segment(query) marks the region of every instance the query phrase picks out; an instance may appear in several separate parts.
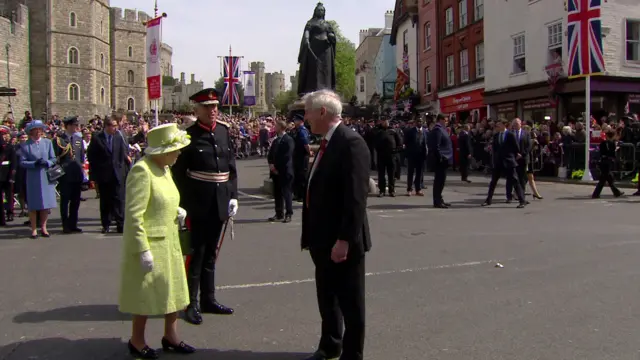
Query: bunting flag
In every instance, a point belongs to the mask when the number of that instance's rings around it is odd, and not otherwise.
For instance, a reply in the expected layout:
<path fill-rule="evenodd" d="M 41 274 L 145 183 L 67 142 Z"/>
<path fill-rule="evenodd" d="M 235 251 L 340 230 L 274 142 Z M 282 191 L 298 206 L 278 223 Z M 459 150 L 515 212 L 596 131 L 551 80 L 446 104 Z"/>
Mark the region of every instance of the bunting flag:
<path fill-rule="evenodd" d="M 568 23 L 568 52 L 569 56 L 568 75 L 571 78 L 594 75 L 602 75 L 605 71 L 605 63 L 603 53 L 601 22 L 601 0 L 568 0 L 567 6 L 568 14 L 567 25 Z"/>
<path fill-rule="evenodd" d="M 237 88 L 237 84 L 240 83 L 240 57 L 232 56 L 224 56 L 223 61 L 224 92 L 220 106 L 240 106 L 239 94 Z"/>
<path fill-rule="evenodd" d="M 400 96 L 400 93 L 406 84 L 409 80 L 409 78 L 405 72 L 404 72 L 399 68 L 397 68 L 396 84 L 394 94 L 394 100 L 397 101 Z"/>
<path fill-rule="evenodd" d="M 255 106 L 256 102 L 255 79 L 255 72 L 251 71 L 244 71 L 244 78 L 245 80 L 243 88 L 244 90 L 244 106 Z"/>
<path fill-rule="evenodd" d="M 162 17 L 158 17 L 147 21 L 146 26 L 147 31 L 146 38 L 146 64 L 147 84 L 148 96 L 149 100 L 161 99 L 162 95 L 162 83 L 160 55 L 161 43 L 161 23 Z"/>

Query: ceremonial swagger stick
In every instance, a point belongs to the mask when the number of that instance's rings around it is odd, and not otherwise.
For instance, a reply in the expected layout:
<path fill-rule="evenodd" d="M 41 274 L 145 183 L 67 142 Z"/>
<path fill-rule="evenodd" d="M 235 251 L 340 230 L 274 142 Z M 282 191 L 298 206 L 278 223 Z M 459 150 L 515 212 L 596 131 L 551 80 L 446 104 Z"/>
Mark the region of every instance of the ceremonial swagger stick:
<path fill-rule="evenodd" d="M 223 243 L 226 231 L 230 223 L 231 225 L 231 234 L 232 240 L 234 236 L 233 225 L 233 217 L 231 217 L 225 222 L 223 230 L 221 233 L 216 249 L 215 255 L 214 262 L 217 261 L 221 247 Z"/>

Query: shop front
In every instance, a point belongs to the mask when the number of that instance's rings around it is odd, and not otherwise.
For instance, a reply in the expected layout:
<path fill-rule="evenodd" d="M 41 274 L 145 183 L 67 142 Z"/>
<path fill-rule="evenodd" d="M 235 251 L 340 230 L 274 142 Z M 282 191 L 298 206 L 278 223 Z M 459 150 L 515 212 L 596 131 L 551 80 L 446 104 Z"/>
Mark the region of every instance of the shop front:
<path fill-rule="evenodd" d="M 449 96 L 441 97 L 440 100 L 441 112 L 450 116 L 451 119 L 455 119 L 457 123 L 475 122 L 479 121 L 487 116 L 486 108 L 483 97 L 483 89 L 477 89 L 472 91 L 464 92 Z"/>
<path fill-rule="evenodd" d="M 517 102 L 509 102 L 507 103 L 503 103 L 494 105 L 495 112 L 498 120 L 511 120 L 515 118 L 517 113 Z"/>
<path fill-rule="evenodd" d="M 528 122 L 535 124 L 539 124 L 544 121 L 555 120 L 557 121 L 556 116 L 557 111 L 550 99 L 547 97 L 545 98 L 540 98 L 536 99 L 524 100 L 522 103 L 523 114 L 522 119 L 523 121 Z"/>
<path fill-rule="evenodd" d="M 634 114 L 640 114 L 640 94 L 629 94 L 627 104 L 628 102 L 628 112 Z"/>

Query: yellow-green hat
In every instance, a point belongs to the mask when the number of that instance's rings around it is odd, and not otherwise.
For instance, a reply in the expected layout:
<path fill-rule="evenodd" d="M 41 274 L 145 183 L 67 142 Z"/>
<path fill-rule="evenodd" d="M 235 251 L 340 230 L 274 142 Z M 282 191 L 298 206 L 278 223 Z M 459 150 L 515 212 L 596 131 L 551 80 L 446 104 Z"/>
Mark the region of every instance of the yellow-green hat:
<path fill-rule="evenodd" d="M 179 129 L 175 123 L 171 123 L 152 128 L 147 134 L 147 142 L 148 146 L 145 150 L 145 155 L 155 155 L 173 152 L 183 148 L 190 144 L 190 138 L 185 131 Z"/>

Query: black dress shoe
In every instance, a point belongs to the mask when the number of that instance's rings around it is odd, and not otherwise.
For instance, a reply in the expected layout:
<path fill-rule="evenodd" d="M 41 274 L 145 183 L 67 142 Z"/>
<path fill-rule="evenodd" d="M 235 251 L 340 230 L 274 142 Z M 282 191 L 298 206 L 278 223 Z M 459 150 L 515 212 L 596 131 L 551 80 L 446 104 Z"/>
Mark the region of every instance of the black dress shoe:
<path fill-rule="evenodd" d="M 378 196 L 380 198 L 384 197 L 385 195 L 385 193 L 379 193 Z"/>
<path fill-rule="evenodd" d="M 48 233 L 44 232 L 42 232 L 42 237 L 49 238 L 52 236 Z"/>
<path fill-rule="evenodd" d="M 116 233 L 122 234 L 123 232 L 123 226 L 118 226 L 116 230 L 118 232 Z"/>
<path fill-rule="evenodd" d="M 158 353 L 153 349 L 152 349 L 145 345 L 144 349 L 139 350 L 134 347 L 131 342 L 130 340 L 128 343 L 128 348 L 130 353 L 134 358 L 139 359 L 158 359 L 159 357 Z"/>
<path fill-rule="evenodd" d="M 64 228 L 62 231 L 63 234 L 72 234 L 72 231 L 69 229 Z"/>
<path fill-rule="evenodd" d="M 292 216 L 290 215 L 286 215 L 283 221 L 281 222 L 286 223 L 288 223 L 292 221 Z"/>
<path fill-rule="evenodd" d="M 340 355 L 332 356 L 327 355 L 326 353 L 320 350 L 318 350 L 310 356 L 304 359 L 305 360 L 338 360 Z"/>
<path fill-rule="evenodd" d="M 196 350 L 194 347 L 187 344 L 182 341 L 179 344 L 175 345 L 170 342 L 164 336 L 161 341 L 162 347 L 165 352 L 169 352 L 170 351 L 175 353 L 184 354 L 190 354 L 196 352 Z"/>
<path fill-rule="evenodd" d="M 391 197 L 395 197 L 395 195 L 396 197 L 395 192 L 390 192 L 389 196 Z"/>
<path fill-rule="evenodd" d="M 451 203 L 443 202 L 442 204 L 447 207 L 451 207 Z"/>
<path fill-rule="evenodd" d="M 80 228 L 77 227 L 70 230 L 73 233 L 83 233 L 83 230 Z"/>
<path fill-rule="evenodd" d="M 436 204 L 432 207 L 436 208 L 441 209 L 448 209 L 449 207 L 444 204 Z"/>
<path fill-rule="evenodd" d="M 275 216 L 269 218 L 268 221 L 271 222 L 281 221 L 285 218 L 282 216 L 275 215 Z"/>
<path fill-rule="evenodd" d="M 527 204 L 527 202 L 522 202 L 516 207 L 519 209 L 520 209 L 524 208 Z"/>
<path fill-rule="evenodd" d="M 189 323 L 194 325 L 198 325 L 202 324 L 203 321 L 200 310 L 196 306 L 192 305 L 189 305 L 185 311 L 184 316 L 184 320 Z"/>
<path fill-rule="evenodd" d="M 106 234 L 110 232 L 110 231 L 109 227 L 104 227 L 101 229 L 101 233 L 104 234 Z"/>
<path fill-rule="evenodd" d="M 202 313 L 205 313 L 221 315 L 230 315 L 234 313 L 234 310 L 221 304 L 216 301 L 217 302 L 215 302 L 211 304 L 201 305 L 201 309 Z"/>
<path fill-rule="evenodd" d="M 490 201 L 486 201 L 480 205 L 483 207 L 491 206 L 492 204 Z"/>

